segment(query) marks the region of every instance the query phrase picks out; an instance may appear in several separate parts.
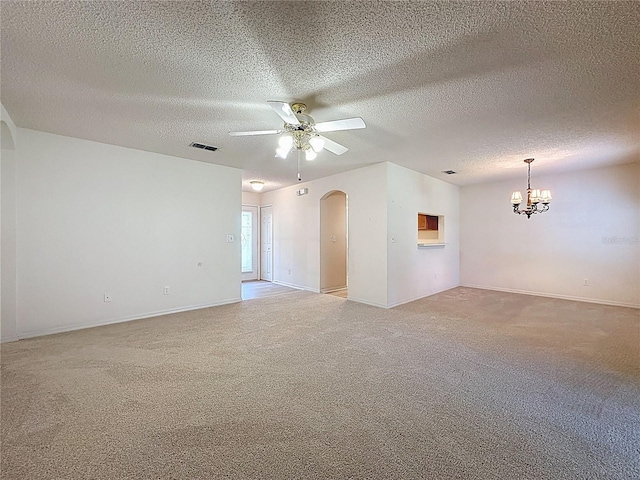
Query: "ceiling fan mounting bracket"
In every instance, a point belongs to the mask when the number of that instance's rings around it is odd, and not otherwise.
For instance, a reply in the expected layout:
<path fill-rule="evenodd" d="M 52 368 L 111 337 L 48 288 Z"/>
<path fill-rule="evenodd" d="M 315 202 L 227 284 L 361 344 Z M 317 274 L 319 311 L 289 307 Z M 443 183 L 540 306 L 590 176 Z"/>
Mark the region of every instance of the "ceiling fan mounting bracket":
<path fill-rule="evenodd" d="M 296 103 L 291 104 L 291 108 L 295 114 L 303 114 L 306 110 L 306 105 L 303 103 L 298 102 Z"/>

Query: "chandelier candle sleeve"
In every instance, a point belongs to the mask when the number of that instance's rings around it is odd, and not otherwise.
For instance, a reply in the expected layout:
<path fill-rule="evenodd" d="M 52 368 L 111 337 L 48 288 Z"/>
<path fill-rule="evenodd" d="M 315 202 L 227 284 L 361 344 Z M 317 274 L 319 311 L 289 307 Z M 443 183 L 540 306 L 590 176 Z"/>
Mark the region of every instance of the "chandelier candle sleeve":
<path fill-rule="evenodd" d="M 531 164 L 535 159 L 525 159 L 524 162 L 528 164 L 527 191 L 527 196 L 526 207 L 521 210 L 519 205 L 522 203 L 523 199 L 521 191 L 512 192 L 511 203 L 513 207 L 513 212 L 519 215 L 525 214 L 529 218 L 534 214 L 545 212 L 549 210 L 549 204 L 552 198 L 550 190 L 531 189 L 530 182 L 530 176 Z"/>

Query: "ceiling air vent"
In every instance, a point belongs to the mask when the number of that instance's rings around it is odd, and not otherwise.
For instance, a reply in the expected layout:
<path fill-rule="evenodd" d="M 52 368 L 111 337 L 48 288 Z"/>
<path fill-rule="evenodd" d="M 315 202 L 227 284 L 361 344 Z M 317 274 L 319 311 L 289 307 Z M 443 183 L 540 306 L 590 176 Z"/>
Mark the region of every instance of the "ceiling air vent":
<path fill-rule="evenodd" d="M 455 174 L 458 173 L 452 170 L 445 170 L 447 171 L 443 171 L 441 172 L 449 175 Z"/>
<path fill-rule="evenodd" d="M 218 149 L 217 147 L 204 144 L 195 142 L 190 143 L 190 147 L 211 151 L 215 151 Z"/>

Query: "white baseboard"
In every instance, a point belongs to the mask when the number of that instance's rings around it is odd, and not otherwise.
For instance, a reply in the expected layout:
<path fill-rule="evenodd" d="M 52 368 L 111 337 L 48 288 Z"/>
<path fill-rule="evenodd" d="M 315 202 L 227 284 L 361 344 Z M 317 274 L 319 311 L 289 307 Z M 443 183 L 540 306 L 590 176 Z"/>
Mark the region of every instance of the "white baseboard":
<path fill-rule="evenodd" d="M 34 331 L 19 333 L 15 339 L 18 340 L 42 336 L 73 331 L 131 321 L 178 313 L 240 302 L 242 298 L 235 298 L 209 304 L 203 304 L 158 311 L 124 317 L 102 321 L 88 323 L 80 325 L 70 325 L 52 328 L 39 331 Z"/>
<path fill-rule="evenodd" d="M 640 304 L 636 304 L 599 299 L 557 294 L 542 292 L 536 292 L 532 291 L 488 286 L 469 284 L 462 284 L 459 286 L 487 290 L 491 290 L 509 293 L 523 294 L 528 295 L 560 299 L 606 305 L 635 308 L 640 308 Z"/>
<path fill-rule="evenodd" d="M 4 337 L 0 338 L 0 343 L 7 343 L 19 340 L 19 337 L 17 336 L 12 336 L 8 337 Z"/>
<path fill-rule="evenodd" d="M 441 289 L 434 290 L 427 293 L 423 295 L 418 296 L 408 299 L 393 303 L 388 305 L 387 308 L 392 308 L 424 298 L 446 291 L 455 288 L 460 285 L 454 285 L 452 286 L 448 286 Z"/>
<path fill-rule="evenodd" d="M 319 289 L 314 289 L 310 287 L 298 285 L 296 284 L 285 282 L 273 280 L 272 283 L 300 290 L 309 291 L 315 293 L 320 293 Z"/>
<path fill-rule="evenodd" d="M 384 309 L 388 308 L 388 307 L 382 304 L 380 304 L 361 299 L 350 296 L 349 296 L 347 300 L 375 307 L 380 308 L 384 308 Z"/>

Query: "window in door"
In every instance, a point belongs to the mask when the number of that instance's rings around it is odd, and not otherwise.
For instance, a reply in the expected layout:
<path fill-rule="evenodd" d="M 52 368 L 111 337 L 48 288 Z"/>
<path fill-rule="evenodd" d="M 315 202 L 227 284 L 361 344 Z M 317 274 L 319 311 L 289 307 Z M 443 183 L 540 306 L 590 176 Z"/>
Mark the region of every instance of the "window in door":
<path fill-rule="evenodd" d="M 242 275 L 242 280 L 253 280 L 257 279 L 258 270 L 257 253 L 257 243 L 258 239 L 257 224 L 257 207 L 247 206 L 243 206 L 242 210 L 241 233 L 241 243 L 242 251 L 241 255 Z"/>

